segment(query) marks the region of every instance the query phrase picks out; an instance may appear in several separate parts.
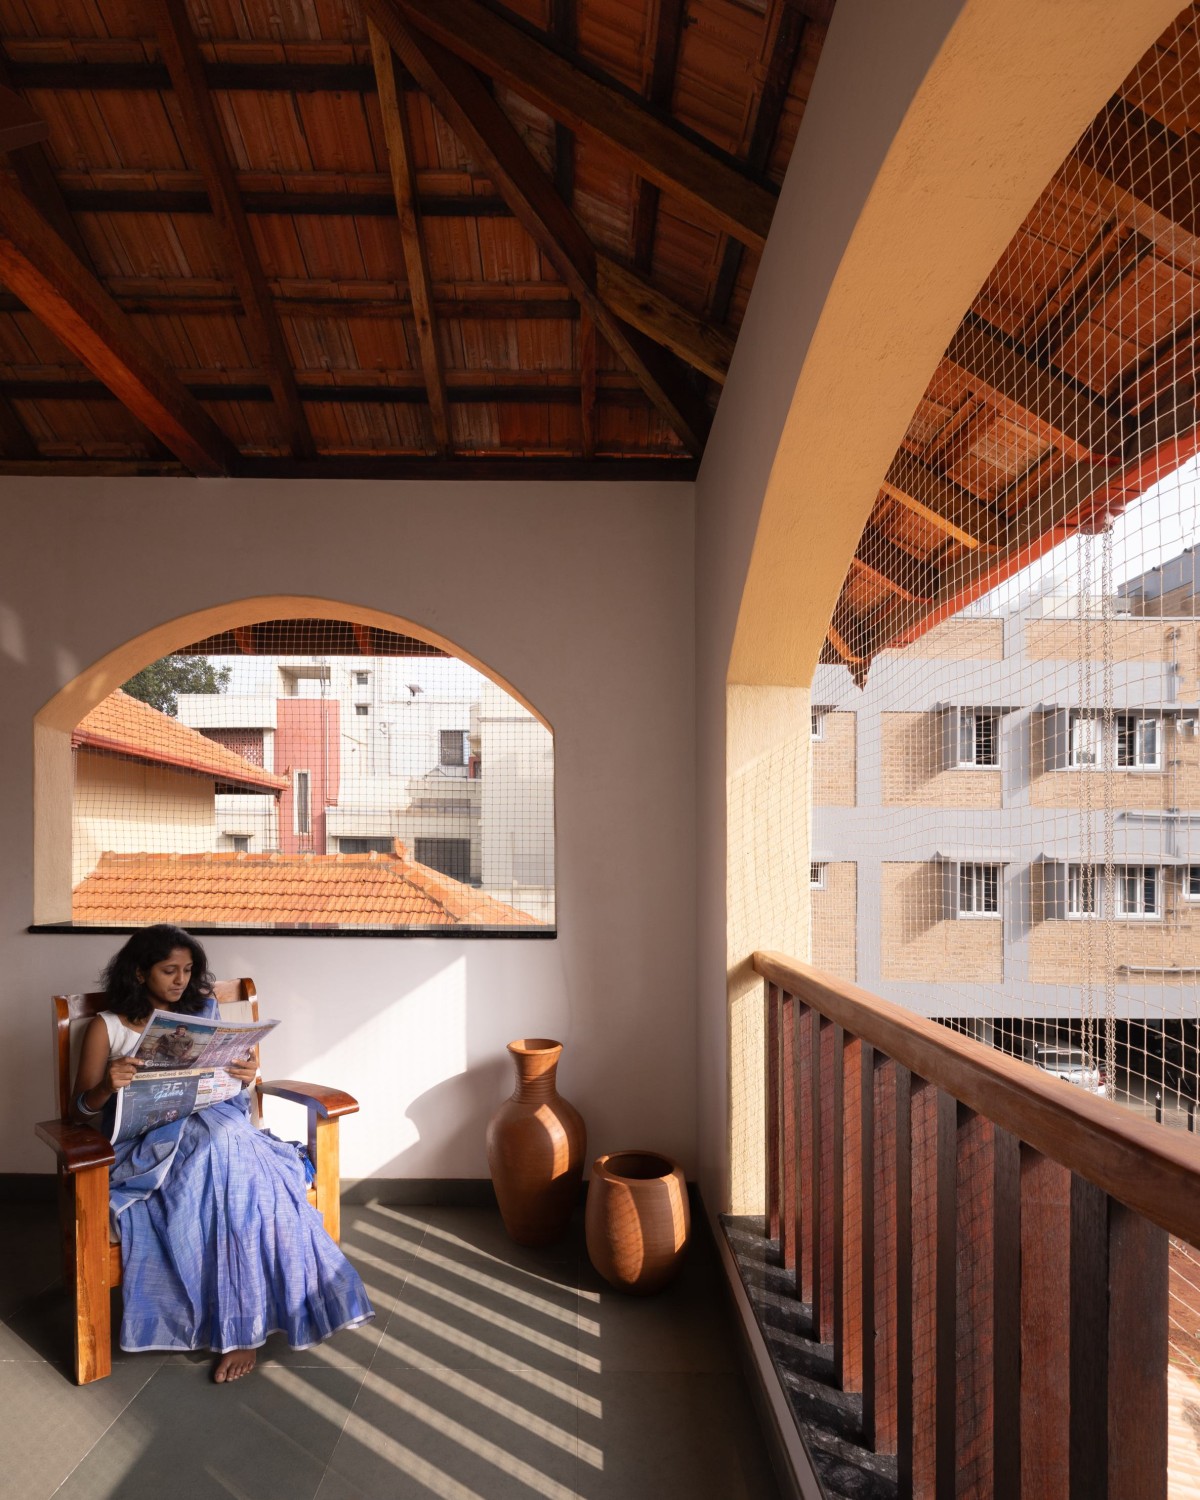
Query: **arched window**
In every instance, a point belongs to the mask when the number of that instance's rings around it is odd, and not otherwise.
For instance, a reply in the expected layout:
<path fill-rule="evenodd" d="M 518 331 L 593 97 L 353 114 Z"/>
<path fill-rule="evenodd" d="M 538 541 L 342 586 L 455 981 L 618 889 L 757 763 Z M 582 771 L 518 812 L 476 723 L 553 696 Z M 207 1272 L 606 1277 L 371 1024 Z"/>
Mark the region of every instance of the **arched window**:
<path fill-rule="evenodd" d="M 208 635 L 149 663 L 86 713 L 72 731 L 71 926 L 120 928 L 167 920 L 201 931 L 231 929 L 288 932 L 547 935 L 555 925 L 553 743 L 550 731 L 529 708 L 463 658 L 413 635 L 337 619 L 291 618 L 252 621 Z"/>

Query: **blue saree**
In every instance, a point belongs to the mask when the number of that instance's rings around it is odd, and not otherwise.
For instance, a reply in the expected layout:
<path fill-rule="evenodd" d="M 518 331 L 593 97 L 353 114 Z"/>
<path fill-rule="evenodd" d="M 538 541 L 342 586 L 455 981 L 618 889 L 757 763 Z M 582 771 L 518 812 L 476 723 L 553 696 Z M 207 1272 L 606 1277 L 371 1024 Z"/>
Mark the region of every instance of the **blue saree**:
<path fill-rule="evenodd" d="M 271 1332 L 283 1332 L 292 1348 L 306 1349 L 339 1329 L 363 1323 L 374 1316 L 360 1278 L 325 1230 L 320 1214 L 306 1201 L 304 1168 L 295 1148 L 253 1125 L 246 1093 L 115 1147 L 116 1160 L 111 1172 L 110 1208 L 121 1246 L 124 1307 L 120 1343 L 126 1351 L 212 1349 L 215 1353 L 260 1346 Z"/>

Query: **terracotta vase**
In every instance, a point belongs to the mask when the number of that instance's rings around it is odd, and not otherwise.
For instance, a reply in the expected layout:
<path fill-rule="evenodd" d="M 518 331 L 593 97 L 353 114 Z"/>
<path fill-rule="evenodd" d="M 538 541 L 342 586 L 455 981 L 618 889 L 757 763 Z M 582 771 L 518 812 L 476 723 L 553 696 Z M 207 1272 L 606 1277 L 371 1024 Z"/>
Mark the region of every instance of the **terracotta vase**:
<path fill-rule="evenodd" d="M 586 1128 L 580 1113 L 557 1093 L 556 1072 L 563 1045 L 551 1039 L 528 1038 L 511 1041 L 507 1046 L 516 1066 L 517 1085 L 513 1094 L 492 1117 L 487 1130 L 487 1158 L 503 1221 L 510 1237 L 519 1244 L 533 1246 L 549 1244 L 563 1236 L 578 1198 L 586 1147 Z"/>
<path fill-rule="evenodd" d="M 616 1289 L 635 1295 L 648 1295 L 662 1289 L 679 1271 L 690 1234 L 690 1207 L 682 1169 L 668 1157 L 647 1151 L 625 1151 L 598 1157 L 593 1165 L 586 1207 L 586 1240 L 589 1256 L 596 1271 Z"/>

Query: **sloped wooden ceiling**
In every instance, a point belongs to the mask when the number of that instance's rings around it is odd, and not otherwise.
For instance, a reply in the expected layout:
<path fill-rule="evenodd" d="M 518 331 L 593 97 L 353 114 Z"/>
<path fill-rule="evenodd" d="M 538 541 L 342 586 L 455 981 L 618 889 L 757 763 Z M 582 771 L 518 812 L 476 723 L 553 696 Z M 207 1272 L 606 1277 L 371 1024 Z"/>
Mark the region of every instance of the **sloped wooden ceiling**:
<path fill-rule="evenodd" d="M 691 476 L 702 450 L 826 32 L 833 0 L 436 0 L 0 0 L 0 192 L 0 472 L 313 476 L 554 475 Z"/>
<path fill-rule="evenodd" d="M 861 683 L 879 651 L 909 643 L 1073 534 L 1095 530 L 1200 449 L 1200 6 L 1188 6 L 1139 63 L 1083 136 L 1023 223 L 971 306 L 931 380 L 878 495 L 832 619 L 822 661 L 845 664 Z"/>

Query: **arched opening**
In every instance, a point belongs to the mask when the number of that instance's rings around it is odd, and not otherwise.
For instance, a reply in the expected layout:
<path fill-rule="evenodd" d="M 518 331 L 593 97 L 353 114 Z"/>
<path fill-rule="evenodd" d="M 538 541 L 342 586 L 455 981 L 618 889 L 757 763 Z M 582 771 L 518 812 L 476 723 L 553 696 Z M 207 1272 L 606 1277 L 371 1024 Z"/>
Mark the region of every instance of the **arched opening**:
<path fill-rule="evenodd" d="M 503 680 L 445 639 L 406 619 L 327 600 L 272 596 L 201 611 L 163 624 L 110 653 L 55 695 L 35 720 L 35 922 L 96 929 L 168 919 L 201 931 L 548 935 L 555 923 L 553 736 L 543 717 Z"/>

